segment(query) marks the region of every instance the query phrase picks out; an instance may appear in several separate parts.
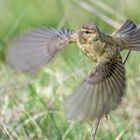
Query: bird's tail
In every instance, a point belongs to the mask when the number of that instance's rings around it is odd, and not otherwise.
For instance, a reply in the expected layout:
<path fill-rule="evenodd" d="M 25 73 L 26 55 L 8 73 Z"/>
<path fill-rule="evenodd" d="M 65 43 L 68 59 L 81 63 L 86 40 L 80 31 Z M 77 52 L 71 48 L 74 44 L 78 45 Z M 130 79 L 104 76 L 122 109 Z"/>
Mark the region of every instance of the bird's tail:
<path fill-rule="evenodd" d="M 115 43 L 119 45 L 121 49 L 124 49 L 136 51 L 140 51 L 140 26 L 137 26 L 133 21 L 129 20 L 127 20 L 120 28 L 120 29 L 113 33 L 112 35 L 114 39 L 115 42 L 117 42 Z"/>

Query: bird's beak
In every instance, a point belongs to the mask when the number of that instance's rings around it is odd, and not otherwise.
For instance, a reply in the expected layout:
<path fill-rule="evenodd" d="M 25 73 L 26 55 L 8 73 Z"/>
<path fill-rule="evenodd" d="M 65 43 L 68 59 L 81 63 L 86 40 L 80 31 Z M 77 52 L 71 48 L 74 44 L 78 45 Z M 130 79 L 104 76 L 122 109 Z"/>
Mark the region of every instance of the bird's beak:
<path fill-rule="evenodd" d="M 74 30 L 70 36 L 70 41 L 72 42 L 76 42 L 80 32 L 80 30 L 76 30 L 75 32 Z"/>

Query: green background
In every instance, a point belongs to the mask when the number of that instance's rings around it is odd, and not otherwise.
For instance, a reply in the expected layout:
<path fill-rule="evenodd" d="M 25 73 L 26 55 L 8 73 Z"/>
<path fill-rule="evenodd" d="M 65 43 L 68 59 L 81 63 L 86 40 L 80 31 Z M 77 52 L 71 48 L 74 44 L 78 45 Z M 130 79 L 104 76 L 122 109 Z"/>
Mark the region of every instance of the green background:
<path fill-rule="evenodd" d="M 6 139 L 14 140 L 81 140 L 89 140 L 90 135 L 93 127 L 94 121 L 85 123 L 73 122 L 67 121 L 63 112 L 63 101 L 66 96 L 71 93 L 85 75 L 90 72 L 94 65 L 94 63 L 82 54 L 79 51 L 74 45 L 70 45 L 54 58 L 52 62 L 48 64 L 40 71 L 36 74 L 32 75 L 17 74 L 7 67 L 4 54 L 9 42 L 23 31 L 33 27 L 47 26 L 52 27 L 66 27 L 72 29 L 78 29 L 84 22 L 91 21 L 96 22 L 101 30 L 107 33 L 111 33 L 114 31 L 128 18 L 133 20 L 137 23 L 140 23 L 140 0 L 98 0 L 29 0 L 0 0 L 0 140 L 8 140 Z M 116 110 L 111 112 L 109 116 L 109 120 L 102 118 L 97 134 L 97 140 L 140 140 L 140 65 L 140 53 L 136 52 L 132 52 L 125 66 L 126 69 L 127 83 L 126 91 L 121 103 Z M 121 53 L 123 56 L 127 53 L 125 51 Z"/>

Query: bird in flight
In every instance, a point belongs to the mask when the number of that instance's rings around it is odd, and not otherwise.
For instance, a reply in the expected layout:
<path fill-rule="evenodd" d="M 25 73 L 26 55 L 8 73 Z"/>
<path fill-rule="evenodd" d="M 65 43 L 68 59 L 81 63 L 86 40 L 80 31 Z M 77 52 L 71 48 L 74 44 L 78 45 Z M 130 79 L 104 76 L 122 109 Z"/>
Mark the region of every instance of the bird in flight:
<path fill-rule="evenodd" d="M 60 51 L 64 48 L 70 43 L 76 43 L 80 51 L 95 62 L 96 62 L 96 65 L 92 72 L 85 78 L 73 92 L 73 93 L 69 95 L 65 101 L 65 112 L 68 119 L 76 119 L 80 121 L 89 121 L 95 118 L 99 118 L 103 116 L 103 115 L 107 115 L 110 111 L 115 109 L 120 102 L 122 97 L 124 93 L 125 85 L 125 70 L 124 66 L 120 52 L 124 50 L 140 51 L 140 26 L 138 26 L 131 20 L 126 20 L 124 24 L 116 31 L 109 35 L 104 33 L 100 31 L 96 24 L 92 22 L 85 23 L 80 29 L 76 30 L 63 29 L 47 28 L 48 27 L 40 28 L 35 28 L 25 32 L 21 36 L 17 38 L 9 44 L 6 55 L 8 63 L 14 70 L 25 72 L 34 71 L 38 69 L 48 62 Z"/>

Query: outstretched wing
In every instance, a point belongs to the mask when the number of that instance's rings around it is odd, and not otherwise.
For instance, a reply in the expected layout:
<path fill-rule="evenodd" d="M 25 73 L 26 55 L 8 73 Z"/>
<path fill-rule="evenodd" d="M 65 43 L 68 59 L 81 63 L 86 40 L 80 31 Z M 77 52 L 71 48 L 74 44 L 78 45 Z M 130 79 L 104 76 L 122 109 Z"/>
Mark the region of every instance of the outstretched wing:
<path fill-rule="evenodd" d="M 117 58 L 115 58 L 103 64 L 98 64 L 95 69 L 88 78 L 85 79 L 79 86 L 65 101 L 66 108 L 65 109 L 66 116 L 70 119 L 77 119 L 81 121 L 85 121 L 94 119 L 99 117 L 105 114 L 108 114 L 111 110 L 115 109 L 118 104 L 121 100 L 121 98 L 124 92 L 125 82 L 125 72 L 121 57 Z"/>
<path fill-rule="evenodd" d="M 69 40 L 69 35 L 73 32 L 67 29 L 53 29 L 45 28 L 36 28 L 38 29 L 33 29 L 24 33 L 18 38 L 12 42 L 9 46 L 7 50 L 7 54 L 6 54 L 9 65 L 13 67 L 15 70 L 20 71 L 25 71 L 23 72 L 30 71 L 34 71 L 38 69 L 44 64 L 50 61 L 55 55 L 58 52 L 68 44 Z"/>
<path fill-rule="evenodd" d="M 112 34 L 113 39 L 118 46 L 122 49 L 126 49 L 136 51 L 140 51 L 140 26 L 137 26 L 134 22 L 130 20 L 126 20 L 125 22 L 117 31 Z"/>

